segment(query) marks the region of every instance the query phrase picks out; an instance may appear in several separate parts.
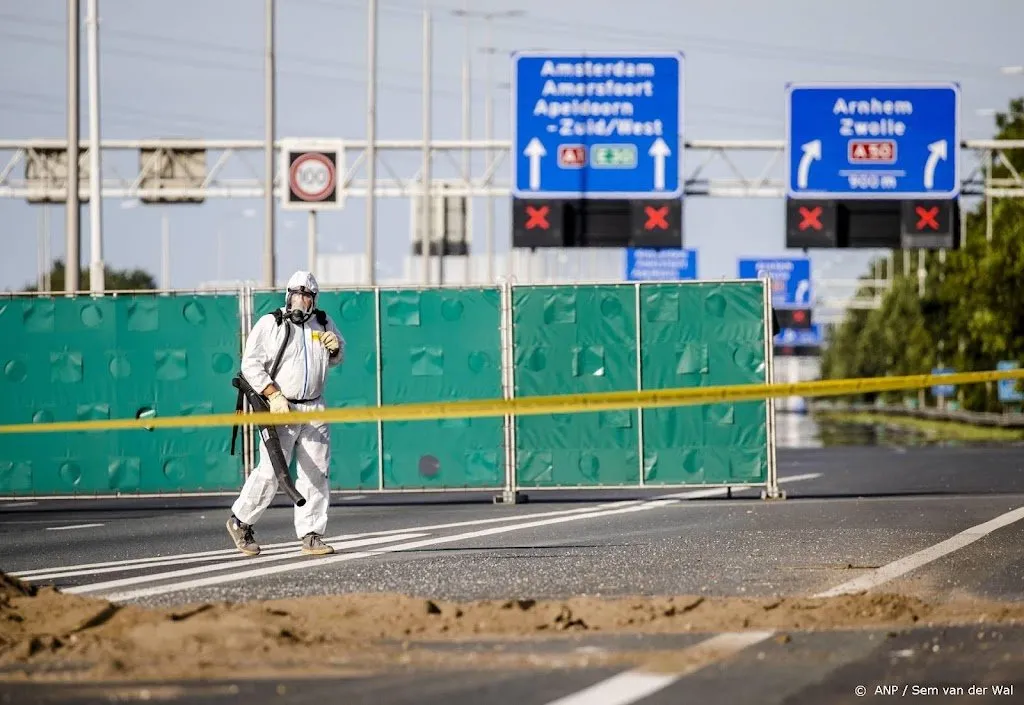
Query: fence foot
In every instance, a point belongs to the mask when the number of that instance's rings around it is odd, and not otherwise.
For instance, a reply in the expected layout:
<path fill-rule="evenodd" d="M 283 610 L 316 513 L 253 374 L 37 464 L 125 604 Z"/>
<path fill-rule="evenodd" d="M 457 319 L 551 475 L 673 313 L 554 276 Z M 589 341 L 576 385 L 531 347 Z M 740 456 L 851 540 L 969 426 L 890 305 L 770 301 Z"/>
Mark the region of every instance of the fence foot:
<path fill-rule="evenodd" d="M 727 498 L 730 499 L 732 498 L 732 488 L 733 487 L 729 486 L 725 489 L 727 489 Z"/>
<path fill-rule="evenodd" d="M 787 496 L 785 491 L 775 487 L 773 488 L 766 488 L 761 490 L 761 500 L 785 500 Z"/>
<path fill-rule="evenodd" d="M 493 498 L 493 503 L 498 504 L 524 504 L 529 502 L 529 496 L 518 491 L 504 490 L 501 495 L 495 495 Z"/>

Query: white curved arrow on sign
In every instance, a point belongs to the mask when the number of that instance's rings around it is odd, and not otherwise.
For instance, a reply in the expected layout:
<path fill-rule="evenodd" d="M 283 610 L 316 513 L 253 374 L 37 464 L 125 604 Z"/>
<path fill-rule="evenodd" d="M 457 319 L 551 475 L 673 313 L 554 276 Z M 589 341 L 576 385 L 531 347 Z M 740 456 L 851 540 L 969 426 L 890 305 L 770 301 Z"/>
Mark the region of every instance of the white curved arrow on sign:
<path fill-rule="evenodd" d="M 940 140 L 928 145 L 929 154 L 924 171 L 924 187 L 927 189 L 932 189 L 934 184 L 934 174 L 939 160 L 946 160 L 948 155 L 948 145 L 946 140 Z"/>
<path fill-rule="evenodd" d="M 797 182 L 798 188 L 806 188 L 808 184 L 808 178 L 811 161 L 820 160 L 822 155 L 821 148 L 822 144 L 820 140 L 814 140 L 802 145 L 803 154 L 799 163 Z"/>

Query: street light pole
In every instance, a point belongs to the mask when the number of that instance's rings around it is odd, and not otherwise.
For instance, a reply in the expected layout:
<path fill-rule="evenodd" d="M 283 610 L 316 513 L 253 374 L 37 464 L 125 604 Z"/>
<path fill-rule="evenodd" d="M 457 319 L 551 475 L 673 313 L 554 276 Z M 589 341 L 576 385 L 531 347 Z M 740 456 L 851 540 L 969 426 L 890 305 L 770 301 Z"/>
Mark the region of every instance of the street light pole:
<path fill-rule="evenodd" d="M 65 292 L 76 292 L 79 288 L 81 258 L 80 253 L 81 241 L 80 218 L 81 211 L 79 193 L 79 143 L 80 139 L 79 90 L 80 67 L 79 48 L 80 17 L 79 8 L 79 0 L 68 0 L 67 71 L 67 164 Z M 94 150 L 99 145 L 93 145 Z"/>
<path fill-rule="evenodd" d="M 265 223 L 263 269 L 264 286 L 274 287 L 276 274 L 275 231 L 274 176 L 275 102 L 275 0 L 265 0 L 265 60 L 264 65 L 265 77 L 265 142 L 264 167 L 266 184 L 264 198 L 264 219 Z"/>
<path fill-rule="evenodd" d="M 366 151 L 368 188 L 366 200 L 366 251 L 367 283 L 372 286 L 376 281 L 376 198 L 375 191 L 376 183 L 377 65 L 378 5 L 376 0 L 368 0 L 368 19 L 369 27 L 367 43 L 368 82 L 367 95 L 367 144 Z"/>
<path fill-rule="evenodd" d="M 492 57 L 496 50 L 492 47 L 493 31 L 493 20 L 498 19 L 511 19 L 525 15 L 525 11 L 516 9 L 492 12 L 475 12 L 468 10 L 468 0 L 462 9 L 453 11 L 453 15 L 465 17 L 467 21 L 467 53 L 469 41 L 469 17 L 478 17 L 485 22 L 485 46 L 481 49 L 488 54 L 485 65 L 485 105 L 484 109 L 485 139 L 489 141 L 493 139 L 494 118 L 492 82 Z M 490 284 L 494 278 L 495 245 L 494 240 L 494 197 L 488 194 L 485 198 L 485 245 L 487 262 L 486 281 Z M 468 102 L 468 59 L 466 73 L 464 73 L 464 100 Z M 464 123 L 469 124 L 469 109 L 466 102 L 463 105 L 464 113 L 463 117 Z M 487 168 L 486 160 L 492 156 L 488 149 L 485 159 L 485 171 Z M 468 139 L 467 133 L 464 128 L 464 138 Z"/>

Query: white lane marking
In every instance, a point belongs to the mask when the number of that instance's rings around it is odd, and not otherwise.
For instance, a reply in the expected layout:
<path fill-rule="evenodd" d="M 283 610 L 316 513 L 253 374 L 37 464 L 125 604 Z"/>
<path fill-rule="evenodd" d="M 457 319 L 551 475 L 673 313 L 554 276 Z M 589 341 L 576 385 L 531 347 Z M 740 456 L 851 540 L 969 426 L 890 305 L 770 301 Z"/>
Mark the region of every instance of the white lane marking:
<path fill-rule="evenodd" d="M 731 656 L 745 648 L 761 642 L 774 635 L 774 630 L 765 632 L 731 633 L 720 634 L 686 649 L 683 653 L 707 647 L 709 658 L 672 674 L 659 674 L 653 678 L 644 672 L 643 667 L 624 672 L 547 705 L 627 705 L 660 690 L 711 663 Z M 937 544 L 885 565 L 867 574 L 817 594 L 812 597 L 828 597 L 865 591 L 871 589 L 977 541 L 998 529 L 1009 525 L 1024 518 L 1024 507 L 1020 507 L 981 524 L 967 529 Z M 637 696 L 633 696 L 623 685 L 636 688 Z M 722 637 L 728 637 L 723 646 Z M 716 650 L 721 656 L 715 658 Z"/>
<path fill-rule="evenodd" d="M 64 573 L 61 577 L 72 577 L 67 571 L 86 571 L 92 569 L 135 566 L 145 568 L 157 563 L 167 564 L 171 561 L 191 562 L 191 559 L 222 556 L 240 556 L 234 548 L 229 548 L 164 556 L 152 556 L 130 559 L 34 569 L 9 573 L 16 577 L 27 579 L 51 578 L 57 571 Z M 463 521 L 356 534 L 328 537 L 325 541 L 341 541 L 372 536 L 382 536 L 413 532 L 426 532 L 452 528 L 529 520 L 542 517 L 571 515 L 589 512 L 602 508 L 607 509 L 638 504 L 645 500 L 621 500 L 600 505 L 564 510 Z M 660 496 L 653 499 L 679 498 L 690 499 L 716 496 L 726 494 L 726 488 L 711 488 Z M 779 478 L 779 483 L 800 481 L 820 477 L 820 472 Z M 294 547 L 294 541 L 263 545 L 263 550 Z M 98 573 L 117 571 L 94 571 Z M 74 575 L 90 574 L 79 572 Z"/>
<path fill-rule="evenodd" d="M 981 524 L 967 529 L 939 543 L 875 569 L 868 573 L 818 594 L 814 597 L 828 597 L 861 592 L 873 588 L 956 551 L 982 538 L 999 529 L 1024 518 L 1024 507 L 1020 507 Z"/>
<path fill-rule="evenodd" d="M 666 687 L 681 677 L 675 674 L 650 674 L 637 671 L 627 671 L 597 683 L 589 687 L 549 703 L 546 705 L 624 705 L 646 697 Z"/>
<path fill-rule="evenodd" d="M 185 590 L 300 570 L 324 567 L 328 565 L 386 554 L 412 550 L 417 548 L 461 541 L 556 524 L 610 516 L 653 509 L 656 505 L 640 504 L 640 505 L 610 510 L 593 510 L 588 514 L 556 517 L 485 529 L 387 546 L 379 549 L 324 557 L 316 560 L 237 572 L 219 576 L 213 576 L 128 591 L 96 595 L 111 601 L 121 601 Z M 92 593 L 105 589 L 104 584 L 94 585 L 86 584 L 73 589 L 76 593 Z M 146 578 L 161 579 L 158 575 Z"/>
<path fill-rule="evenodd" d="M 202 556 L 184 559 L 155 559 L 149 562 L 126 565 L 116 565 L 84 570 L 70 570 L 64 571 L 58 570 L 48 573 L 44 572 L 31 575 L 31 581 L 50 580 L 60 578 L 65 578 L 133 571 L 175 565 L 182 565 L 223 560 L 253 560 L 235 549 L 231 555 L 220 555 Z M 268 549 L 262 549 L 260 556 L 284 554 L 297 554 L 299 543 L 295 542 L 286 548 Z M 328 543 L 340 539 L 326 539 Z M 414 534 L 419 537 L 427 534 Z"/>
<path fill-rule="evenodd" d="M 48 531 L 73 530 L 100 527 L 105 525 L 102 523 L 89 523 L 87 524 L 70 525 L 66 526 L 51 527 L 45 528 Z"/>
<path fill-rule="evenodd" d="M 662 495 L 658 495 L 657 499 L 693 499 L 720 496 L 728 494 L 729 488 L 723 487 L 716 487 Z M 779 477 L 779 483 L 797 482 L 814 479 L 821 477 L 821 473 L 807 473 L 803 474 L 784 477 Z M 745 490 L 757 490 L 758 486 L 733 488 L 733 492 L 741 492 Z"/>
<path fill-rule="evenodd" d="M 375 536 L 385 536 L 413 532 L 427 532 L 439 530 L 496 523 L 521 521 L 539 517 L 570 515 L 591 512 L 601 508 L 611 508 L 635 504 L 639 504 L 642 500 L 626 500 L 606 504 L 599 507 L 592 506 L 565 510 L 531 513 L 445 523 L 415 527 L 410 527 L 357 534 L 340 535 L 324 539 L 326 541 L 336 541 Z M 38 574 L 48 573 L 59 570 L 78 570 L 114 566 L 147 564 L 156 561 L 185 559 L 204 556 L 228 556 L 237 554 L 237 550 L 232 548 L 162 556 L 151 556 L 133 559 L 35 569 L 10 574 L 20 578 L 31 578 Z M 297 543 L 292 541 L 263 545 L 263 549 L 294 547 Z"/>
<path fill-rule="evenodd" d="M 0 507 L 5 508 L 15 508 L 27 506 L 32 506 L 38 504 L 38 501 L 18 501 L 14 502 L 8 503 L 0 505 Z"/>
<path fill-rule="evenodd" d="M 722 633 L 677 652 L 680 657 L 686 659 L 688 665 L 682 669 L 667 673 L 650 673 L 642 667 L 621 673 L 574 693 L 550 702 L 545 705 L 629 705 L 663 689 L 678 680 L 714 662 L 728 658 L 750 646 L 770 638 L 774 632 L 768 631 L 753 631 L 749 632 Z"/>
<path fill-rule="evenodd" d="M 342 497 L 340 501 L 353 501 L 363 499 L 367 496 L 365 495 L 356 495 L 352 496 L 346 496 Z"/>
<path fill-rule="evenodd" d="M 224 557 L 233 562 L 243 559 L 251 563 L 253 559 L 247 559 L 232 549 L 224 549 L 191 554 L 180 554 L 176 556 L 143 558 L 28 571 L 12 574 L 17 577 L 29 580 L 43 580 L 120 572 L 136 569 L 145 569 L 198 562 L 214 561 Z M 377 536 L 393 536 L 402 532 L 411 532 L 420 529 L 447 528 L 503 522 L 529 521 L 538 517 L 575 515 L 633 505 L 654 508 L 676 503 L 680 500 L 673 497 L 647 500 L 628 500 L 610 503 L 597 507 L 590 507 L 507 517 L 500 517 L 385 531 L 334 537 L 326 539 L 330 542 Z M 294 553 L 295 542 L 265 545 L 262 555 L 266 556 L 280 549 Z M 710 493 L 724 493 L 726 488 L 710 488 L 681 494 L 684 496 L 706 496 Z M 780 481 L 798 481 L 820 476 L 817 473 L 780 479 Z"/>
<path fill-rule="evenodd" d="M 226 562 L 152 574 L 64 588 L 61 592 L 70 593 L 89 593 L 101 590 L 125 587 L 144 583 L 177 578 L 217 571 L 230 570 L 238 565 L 237 561 L 232 560 Z M 368 538 L 334 544 L 336 550 L 356 548 L 388 542 L 406 540 L 426 535 L 421 533 L 411 533 L 393 536 Z M 297 547 L 282 554 L 249 558 L 245 565 L 264 564 L 303 556 Z"/>

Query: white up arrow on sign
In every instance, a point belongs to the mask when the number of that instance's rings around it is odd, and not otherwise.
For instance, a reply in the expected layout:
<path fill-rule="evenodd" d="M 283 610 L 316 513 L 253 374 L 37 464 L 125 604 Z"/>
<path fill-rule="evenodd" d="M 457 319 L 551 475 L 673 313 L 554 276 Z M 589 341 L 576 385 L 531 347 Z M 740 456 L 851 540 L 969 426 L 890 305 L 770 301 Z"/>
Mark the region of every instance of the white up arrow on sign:
<path fill-rule="evenodd" d="M 820 140 L 814 140 L 802 145 L 803 155 L 801 158 L 798 169 L 797 184 L 799 188 L 806 188 L 808 184 L 808 178 L 811 162 L 815 160 L 820 160 L 822 155 L 821 148 L 822 145 Z"/>
<path fill-rule="evenodd" d="M 528 144 L 523 154 L 529 158 L 530 164 L 529 190 L 537 190 L 540 188 L 540 159 L 546 155 L 546 151 L 538 138 L 534 137 Z"/>
<path fill-rule="evenodd" d="M 948 146 L 946 140 L 940 140 L 928 145 L 929 155 L 925 165 L 923 181 L 925 189 L 932 189 L 934 184 L 934 174 L 938 161 L 947 159 Z"/>
<path fill-rule="evenodd" d="M 654 188 L 657 190 L 665 190 L 665 159 L 672 153 L 666 142 L 660 136 L 651 146 L 648 153 L 654 158 Z"/>

